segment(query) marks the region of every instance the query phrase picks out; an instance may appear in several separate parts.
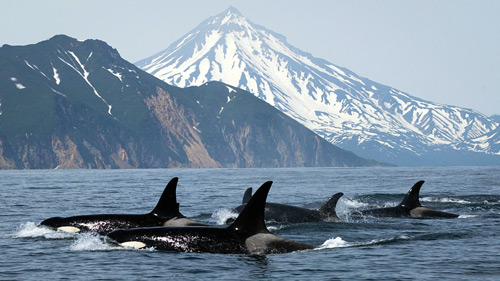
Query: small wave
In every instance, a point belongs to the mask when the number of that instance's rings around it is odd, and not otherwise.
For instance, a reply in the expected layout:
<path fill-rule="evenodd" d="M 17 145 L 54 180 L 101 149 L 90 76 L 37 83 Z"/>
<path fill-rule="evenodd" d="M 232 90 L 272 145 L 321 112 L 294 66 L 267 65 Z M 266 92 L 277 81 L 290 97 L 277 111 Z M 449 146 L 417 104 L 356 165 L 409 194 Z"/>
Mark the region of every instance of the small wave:
<path fill-rule="evenodd" d="M 238 214 L 228 209 L 219 209 L 221 210 L 217 210 L 212 214 L 212 218 L 214 218 L 215 219 L 217 224 L 220 225 L 224 225 L 228 219 L 235 219 L 238 215 Z"/>
<path fill-rule="evenodd" d="M 375 245 L 391 243 L 399 241 L 402 241 L 411 239 L 409 236 L 405 235 L 401 235 L 396 237 L 385 239 L 372 240 L 367 242 L 354 243 L 352 247 L 357 246 L 355 247 L 364 246 Z"/>
<path fill-rule="evenodd" d="M 287 225 L 267 225 L 267 229 L 272 232 L 278 231 L 282 229 L 284 229 L 288 227 Z"/>
<path fill-rule="evenodd" d="M 485 200 L 482 202 L 486 205 L 498 205 L 499 202 L 500 204 L 500 200 L 497 202 L 493 202 L 495 201 L 491 202 L 487 200 Z"/>
<path fill-rule="evenodd" d="M 12 235 L 15 238 L 33 238 L 42 237 L 48 239 L 68 239 L 76 237 L 76 234 L 53 230 L 42 226 L 40 226 L 36 223 L 32 222 L 29 222 L 22 224 L 18 227 L 18 231 Z"/>
<path fill-rule="evenodd" d="M 426 197 L 419 199 L 424 202 L 433 202 L 448 203 L 467 204 L 471 204 L 471 202 L 466 200 L 459 199 L 453 198 L 444 198 Z"/>
<path fill-rule="evenodd" d="M 475 218 L 480 216 L 477 215 L 459 215 L 458 219 L 459 218 Z"/>

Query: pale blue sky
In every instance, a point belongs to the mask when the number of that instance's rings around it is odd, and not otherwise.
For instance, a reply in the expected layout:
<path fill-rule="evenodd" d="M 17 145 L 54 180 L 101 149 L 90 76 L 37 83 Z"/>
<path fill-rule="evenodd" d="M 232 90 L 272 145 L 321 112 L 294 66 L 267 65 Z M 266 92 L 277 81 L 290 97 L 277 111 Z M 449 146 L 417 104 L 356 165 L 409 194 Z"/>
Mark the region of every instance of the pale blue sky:
<path fill-rule="evenodd" d="M 45 40 L 57 34 L 65 34 L 78 39 L 101 39 L 117 49 L 124 58 L 132 62 L 136 62 L 168 47 L 171 43 L 197 26 L 200 22 L 233 6 L 254 23 L 262 25 L 287 37 L 289 43 L 313 55 L 349 69 L 374 81 L 391 86 L 415 96 L 435 102 L 460 106 L 474 109 L 487 115 L 500 114 L 500 1 L 494 0 L 334 0 L 328 1 L 260 0 L 234 1 L 226 0 L 138 1 L 124 0 L 118 1 L 98 0 L 76 1 L 59 0 L 45 1 L 2 1 L 0 12 L 0 44 L 25 45 Z"/>

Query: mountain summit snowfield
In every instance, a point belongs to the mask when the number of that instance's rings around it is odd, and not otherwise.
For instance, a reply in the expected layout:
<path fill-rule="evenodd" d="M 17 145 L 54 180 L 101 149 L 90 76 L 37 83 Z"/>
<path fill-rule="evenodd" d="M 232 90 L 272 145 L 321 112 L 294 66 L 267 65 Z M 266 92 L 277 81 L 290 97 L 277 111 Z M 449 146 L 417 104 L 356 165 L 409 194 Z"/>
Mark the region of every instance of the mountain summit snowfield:
<path fill-rule="evenodd" d="M 287 114 L 330 142 L 364 157 L 402 165 L 439 165 L 500 164 L 500 143 L 499 122 L 476 111 L 455 106 L 437 104 L 417 98 L 401 91 L 360 76 L 349 70 L 313 56 L 288 44 L 285 37 L 251 22 L 232 7 L 222 13 L 206 20 L 197 27 L 163 51 L 136 63 L 143 70 L 170 84 L 181 87 L 198 86 L 210 81 L 219 81 L 248 91 Z"/>

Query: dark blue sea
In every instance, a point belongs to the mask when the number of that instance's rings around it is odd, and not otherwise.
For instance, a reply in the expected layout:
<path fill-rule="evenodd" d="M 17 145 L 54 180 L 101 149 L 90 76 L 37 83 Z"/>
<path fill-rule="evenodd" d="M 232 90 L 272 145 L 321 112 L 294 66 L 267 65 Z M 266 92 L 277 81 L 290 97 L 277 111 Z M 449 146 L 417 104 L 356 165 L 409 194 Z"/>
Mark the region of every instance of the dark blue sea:
<path fill-rule="evenodd" d="M 500 280 L 500 167 L 447 167 L 399 168 L 304 168 L 282 169 L 159 169 L 137 170 L 46 170 L 0 171 L 0 280 L 39 280 L 54 279 L 83 280 L 208 280 L 418 280 Z M 106 244 L 103 237 L 90 234 L 69 234 L 38 227 L 38 223 L 47 217 L 113 213 L 146 213 L 152 210 L 165 186 L 172 177 L 179 177 L 177 192 L 181 212 L 191 218 L 213 224 L 220 224 L 231 215 L 231 208 L 240 205 L 245 188 L 259 186 L 270 179 L 274 182 L 268 197 L 268 202 L 283 203 L 315 209 L 333 194 L 339 192 L 345 193 L 336 209 L 343 222 L 325 222 L 294 224 L 268 224 L 269 229 L 276 235 L 316 245 L 318 249 L 291 253 L 262 256 L 235 254 L 181 253 L 126 249 Z M 397 205 L 412 185 L 419 180 L 425 180 L 420 195 L 422 205 L 434 209 L 460 214 L 458 219 L 355 218 L 350 215 L 360 209 Z"/>

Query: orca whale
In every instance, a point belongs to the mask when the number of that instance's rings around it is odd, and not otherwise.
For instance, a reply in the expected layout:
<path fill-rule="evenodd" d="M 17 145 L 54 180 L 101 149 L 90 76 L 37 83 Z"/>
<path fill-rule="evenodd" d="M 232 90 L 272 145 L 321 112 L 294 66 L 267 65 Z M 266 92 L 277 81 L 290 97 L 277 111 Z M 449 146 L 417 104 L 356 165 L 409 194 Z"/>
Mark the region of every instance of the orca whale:
<path fill-rule="evenodd" d="M 308 244 L 287 239 L 271 234 L 266 227 L 264 219 L 264 211 L 267 195 L 273 182 L 269 181 L 261 186 L 250 199 L 243 210 L 232 224 L 226 227 L 214 226 L 170 227 L 161 227 L 139 228 L 123 230 L 115 230 L 107 235 L 110 243 L 137 248 L 152 248 L 160 250 L 183 252 L 203 252 L 227 254 L 250 254 L 261 255 L 275 253 L 282 253 L 315 248 Z"/>
<path fill-rule="evenodd" d="M 398 205 L 394 207 L 381 208 L 362 210 L 361 214 L 366 216 L 381 217 L 400 217 L 423 218 L 457 218 L 458 215 L 450 213 L 434 210 L 429 209 L 422 206 L 419 200 L 419 192 L 424 182 L 423 180 L 417 182 L 408 192 L 402 202 Z"/>
<path fill-rule="evenodd" d="M 335 209 L 338 201 L 343 194 L 344 193 L 337 193 L 325 202 L 317 209 L 308 209 L 289 205 L 267 202 L 265 209 L 265 221 L 273 221 L 279 223 L 299 223 L 323 221 L 330 222 L 339 222 L 340 220 L 336 213 Z M 232 210 L 240 214 L 244 208 L 252 195 L 252 188 L 250 187 L 245 191 L 241 205 Z M 225 224 L 229 223 L 234 219 L 228 219 Z"/>
<path fill-rule="evenodd" d="M 156 206 L 150 213 L 144 214 L 106 214 L 86 215 L 67 217 L 52 217 L 41 222 L 40 225 L 67 232 L 96 232 L 103 235 L 117 229 L 125 229 L 139 227 L 165 226 L 169 225 L 174 226 L 201 225 L 207 225 L 190 220 L 180 213 L 179 208 L 179 204 L 176 199 L 176 189 L 179 178 L 173 177 L 165 188 Z"/>

